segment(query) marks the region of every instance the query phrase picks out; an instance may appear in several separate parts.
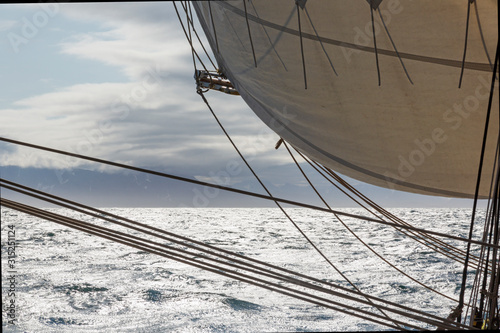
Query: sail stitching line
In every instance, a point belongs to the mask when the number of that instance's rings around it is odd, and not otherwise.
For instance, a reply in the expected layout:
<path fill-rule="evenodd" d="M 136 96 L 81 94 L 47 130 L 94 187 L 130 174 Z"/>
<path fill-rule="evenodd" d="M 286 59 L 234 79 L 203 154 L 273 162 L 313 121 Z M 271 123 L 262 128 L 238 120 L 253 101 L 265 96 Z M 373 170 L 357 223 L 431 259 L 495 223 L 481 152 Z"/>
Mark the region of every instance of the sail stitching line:
<path fill-rule="evenodd" d="M 414 54 L 408 53 L 400 52 L 400 57 L 412 60 L 428 63 L 436 64 L 453 67 L 457 67 L 461 68 L 462 64 L 462 61 L 449 59 L 438 58 Z M 375 53 L 375 51 L 373 47 L 359 45 L 347 42 L 324 37 L 318 37 L 309 33 L 303 32 L 302 34 L 303 38 L 314 40 L 320 40 L 327 44 L 335 45 L 367 52 Z M 256 16 L 249 14 L 248 18 L 253 21 L 279 31 L 294 35 L 299 36 L 299 32 L 293 29 L 279 25 Z M 480 71 L 490 72 L 491 68 L 489 64 L 473 62 L 464 62 L 464 68 Z M 219 5 L 233 12 L 238 15 L 243 16 L 245 12 L 223 1 L 216 3 Z M 397 57 L 398 55 L 394 51 L 382 49 L 378 49 L 378 53 L 387 56 Z"/>
<path fill-rule="evenodd" d="M 248 91 L 236 81 L 235 81 L 230 69 L 226 64 L 223 58 L 219 58 L 219 62 L 224 71 L 224 73 L 233 83 L 240 93 L 244 91 L 247 95 L 252 97 L 254 104 L 251 108 L 258 107 L 260 111 L 265 112 L 276 124 L 318 153 L 353 170 L 380 180 L 411 189 L 443 195 L 464 198 L 471 198 L 473 195 L 461 192 L 445 190 L 417 184 L 397 179 L 371 171 L 360 166 L 345 160 L 322 149 L 298 134 L 291 129 L 279 119 L 275 117 Z M 249 19 L 253 20 L 263 25 L 269 26 L 275 29 L 280 30 L 278 25 L 269 22 L 249 14 Z M 233 11 L 237 14 L 245 14 L 238 9 L 224 2 L 218 2 L 218 4 L 229 10 Z M 287 32 L 299 36 L 298 32 L 288 28 L 283 27 L 283 32 Z M 400 53 L 401 57 L 404 58 L 409 54 Z M 208 32 L 209 27 L 200 22 Z M 310 35 L 312 39 L 316 39 L 316 36 Z M 328 42 L 329 39 L 321 38 L 324 41 Z M 379 53 L 383 53 L 386 50 L 379 50 Z M 461 66 L 458 61 L 455 67 Z M 212 36 L 207 32 L 207 38 Z M 342 43 L 338 42 L 338 45 L 344 46 Z M 465 63 L 467 68 L 470 63 Z M 308 33 L 302 33 L 307 37 Z M 441 59 L 434 58 L 436 61 Z M 487 67 L 485 70 L 488 71 Z"/>
<path fill-rule="evenodd" d="M 341 164 L 354 170 L 377 179 L 413 189 L 444 195 L 466 198 L 472 197 L 472 195 L 465 193 L 434 188 L 405 181 L 396 179 L 385 175 L 380 174 L 357 165 L 330 153 L 317 146 L 294 131 L 288 126 L 268 111 L 266 107 L 262 105 L 258 99 L 253 97 L 253 95 L 243 87 L 233 80 L 231 80 L 235 85 L 240 94 L 243 91 L 253 98 L 257 106 L 271 118 L 272 118 L 275 123 L 306 145 L 320 154 Z M 226 71 L 226 75 L 230 77 L 231 73 Z"/>

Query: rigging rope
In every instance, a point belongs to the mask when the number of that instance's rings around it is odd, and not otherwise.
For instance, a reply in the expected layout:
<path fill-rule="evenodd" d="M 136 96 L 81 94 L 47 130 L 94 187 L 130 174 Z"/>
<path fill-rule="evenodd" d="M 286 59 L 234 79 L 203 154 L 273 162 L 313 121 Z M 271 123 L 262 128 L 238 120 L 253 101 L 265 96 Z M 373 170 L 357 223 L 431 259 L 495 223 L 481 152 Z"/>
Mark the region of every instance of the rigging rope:
<path fill-rule="evenodd" d="M 313 29 L 323 51 L 329 62 L 330 66 L 332 69 L 335 75 L 338 76 L 338 75 L 329 56 L 317 31 L 308 12 L 307 7 L 308 6 L 304 6 L 304 10 Z"/>
<path fill-rule="evenodd" d="M 399 231 L 406 234 L 405 231 L 400 229 L 395 225 L 404 224 L 410 226 L 411 225 L 398 218 L 372 201 L 345 181 L 337 174 L 332 170 L 325 167 L 314 161 L 314 164 L 299 151 L 296 148 L 295 150 L 308 164 L 328 181 L 343 193 L 367 211 L 379 218 L 380 217 L 353 197 L 351 195 L 341 188 L 325 175 L 324 172 L 328 173 L 332 177 L 349 191 L 365 202 L 384 216 L 394 222 L 393 227 Z M 462 252 L 465 256 L 465 251 L 456 248 L 442 241 L 424 233 L 418 233 L 422 235 L 422 240 L 414 238 L 414 239 L 427 246 L 433 245 L 432 249 L 436 250 L 446 256 L 458 261 L 463 264 L 463 259 L 461 260 L 456 256 Z M 431 240 L 441 244 L 446 248 L 450 249 L 452 252 L 439 248 L 439 245 L 429 244 L 429 240 L 423 238 L 424 236 Z M 472 261 L 478 261 L 477 257 L 471 255 Z M 414 233 L 410 229 L 409 233 Z M 451 255 L 455 253 L 455 256 Z"/>
<path fill-rule="evenodd" d="M 196 63 L 193 44 L 191 32 L 191 26 L 189 23 L 189 15 L 187 9 L 188 8 L 185 8 L 183 3 L 181 1 L 181 4 L 183 7 L 185 11 L 188 30 L 189 38 L 188 36 L 188 41 L 191 47 L 192 60 L 194 69 L 194 72 L 196 72 L 197 68 Z"/>
<path fill-rule="evenodd" d="M 273 197 L 268 189 L 261 180 L 247 161 L 221 123 L 202 92 L 199 89 L 198 93 L 201 97 L 221 129 L 247 167 L 251 172 L 255 178 L 270 197 Z M 321 257 L 354 288 L 358 291 L 360 291 L 330 260 L 314 243 L 304 232 L 277 201 L 275 203 L 282 212 L 292 224 Z M 377 307 L 383 314 L 385 316 L 390 319 L 384 312 Z M 371 305 L 376 306 L 375 303 Z M 298 8 L 298 4 L 297 2 L 297 10 Z M 399 327 L 397 323 L 395 325 Z"/>
<path fill-rule="evenodd" d="M 154 242 L 107 228 L 89 225 L 89 223 L 72 219 L 56 214 L 47 212 L 25 205 L 20 204 L 6 199 L 2 199 L 2 205 L 34 215 L 63 225 L 81 230 L 102 237 L 130 246 L 143 249 L 146 251 L 170 258 L 177 258 L 173 260 L 181 261 L 197 267 L 202 267 L 201 259 L 211 260 L 218 263 L 230 266 L 237 269 L 242 269 L 252 273 L 257 273 L 256 271 L 243 266 L 230 264 L 223 262 L 218 259 L 209 258 L 192 252 L 178 249 L 173 250 L 189 255 L 195 255 L 197 258 L 186 257 L 185 255 L 180 255 L 177 253 L 161 249 L 162 247 L 170 249 L 170 247 L 160 243 Z M 351 314 L 367 320 L 385 325 L 392 328 L 401 328 L 398 326 L 394 326 L 391 324 L 379 321 L 388 319 L 396 323 L 396 325 L 403 324 L 412 328 L 421 328 L 419 327 L 390 318 L 386 318 L 361 309 L 357 309 L 341 303 L 332 301 L 326 299 L 302 292 L 293 290 L 289 288 L 260 279 L 246 275 L 240 275 L 235 271 L 230 271 L 226 269 L 222 269 L 218 266 L 212 264 L 204 263 L 204 269 L 207 270 L 243 281 L 249 283 L 253 283 L 249 280 L 244 279 L 253 279 L 255 285 L 258 285 L 264 288 L 282 293 L 290 296 L 292 291 L 298 293 L 294 297 L 305 300 L 309 302 L 327 307 L 333 309 L 332 305 L 324 305 L 327 304 L 332 304 L 335 306 L 342 306 L 350 310 L 354 310 L 358 311 L 364 315 L 369 315 L 374 317 L 377 319 L 362 316 L 358 314 L 353 314 L 340 308 L 336 309 L 338 311 Z M 492 210 L 492 221 L 490 228 L 494 225 L 496 226 L 494 237 L 493 246 L 485 243 L 486 239 L 481 242 L 475 242 L 471 240 L 477 197 L 477 190 L 474 205 L 471 227 L 471 231 L 469 235 L 469 240 L 467 244 L 467 251 L 464 272 L 464 282 L 461 288 L 464 288 L 465 279 L 465 275 L 467 268 L 467 264 L 471 256 L 469 253 L 470 245 L 473 243 L 482 245 L 488 247 L 488 254 L 491 248 L 495 254 L 493 255 L 492 260 L 496 261 L 496 254 L 498 247 L 498 221 L 499 223 L 498 216 L 498 202 L 495 201 Z M 461 85 L 465 62 L 465 55 L 467 47 L 467 39 L 469 20 L 470 4 L 475 1 L 470 0 L 467 16 L 467 21 L 465 45 L 464 54 L 462 64 L 460 82 L 459 86 Z M 187 2 L 185 7 L 183 5 L 188 23 L 189 40 L 192 50 L 193 62 L 195 62 L 195 51 L 192 42 L 190 23 L 192 24 L 192 13 L 190 20 L 187 10 Z M 299 23 L 299 28 L 304 75 L 305 87 L 307 89 L 306 73 L 303 46 L 302 43 L 302 34 L 300 24 L 300 15 L 297 4 L 298 17 Z M 261 198 L 272 200 L 279 206 L 291 221 L 291 219 L 286 213 L 280 205 L 279 202 L 296 204 L 289 201 L 273 197 L 265 187 L 263 188 L 268 192 L 268 196 L 261 196 Z M 378 77 L 380 86 L 380 74 L 377 48 L 375 38 L 375 31 L 373 15 L 373 8 L 371 12 L 372 20 L 372 24 L 375 52 L 377 64 Z M 380 221 L 373 219 L 370 220 L 362 216 L 363 219 L 379 223 L 390 225 L 396 228 L 403 228 L 395 223 L 383 223 L 386 221 Z M 247 16 L 247 24 L 255 65 L 257 65 L 253 44 L 251 38 L 250 29 Z M 497 54 L 495 59 L 495 63 L 493 75 L 492 89 L 493 91 L 498 58 L 498 44 L 497 47 Z M 215 25 L 213 20 L 211 8 L 210 9 L 210 14 L 212 21 L 216 44 L 217 42 L 217 37 L 215 29 Z M 495 271 L 493 268 L 492 273 L 492 277 L 490 281 L 493 286 L 494 279 L 498 279 L 499 275 L 495 275 Z M 482 158 L 481 158 L 477 183 L 478 188 L 481 174 Z M 272 274 L 268 274 L 260 272 L 259 274 L 276 279 L 278 275 Z M 415 228 L 406 228 L 418 232 L 431 233 L 426 230 Z M 296 224 L 292 220 L 292 222 L 313 246 L 316 250 L 317 248 L 309 240 Z M 337 212 L 333 211 L 320 196 L 320 197 L 328 207 L 329 212 L 333 213 L 338 219 Z M 426 323 L 432 322 L 434 326 L 438 323 L 438 327 L 442 327 L 443 323 L 430 320 Z M 217 186 L 213 186 L 213 184 L 207 184 L 204 186 L 210 186 L 220 188 L 226 190 L 230 189 Z M 374 305 L 368 296 L 367 300 L 370 304 L 364 303 L 368 305 Z M 256 194 L 243 193 L 246 191 L 242 191 L 238 193 L 257 196 Z M 284 279 L 283 282 L 295 282 L 295 281 L 288 279 Z M 396 49 L 395 50 L 406 72 L 406 70 Z M 210 108 L 211 109 L 201 91 L 200 94 Z M 486 264 L 486 271 L 488 266 L 488 261 L 489 255 L 487 255 Z M 174 179 L 181 180 L 181 177 L 170 176 Z M 456 326 L 452 325 L 445 326 L 443 327 L 455 328 Z M 497 177 L 497 187 L 494 189 L 498 192 L 498 174 Z M 484 140 L 486 140 L 487 124 L 486 126 Z M 309 208 L 317 209 L 319 208 L 309 205 Z M 307 287 L 309 288 L 318 290 L 319 289 L 309 286 Z M 493 301 L 489 306 L 495 307 Z M 488 123 L 489 115 L 489 110 L 486 123 Z M 246 5 L 244 0 L 245 12 L 246 15 Z M 490 100 L 489 109 L 491 107 L 491 95 Z M 201 61 L 200 57 L 196 54 L 197 58 Z M 227 136 L 231 140 L 225 130 L 223 129 Z M 336 72 L 332 64 L 332 68 L 336 74 Z M 483 148 L 482 155 L 484 151 L 484 141 L 483 144 Z M 137 171 L 141 168 L 133 168 Z M 493 313 L 493 309 L 491 309 L 489 313 Z M 187 35 L 183 25 L 184 33 Z M 300 282 L 301 287 L 305 285 Z M 408 79 L 411 80 L 407 72 Z M 464 240 L 459 237 L 454 238 Z M 490 242 L 491 240 L 491 231 L 490 233 Z M 360 292 L 360 295 L 366 296 Z M 476 16 L 477 14 L 477 6 L 476 8 Z M 6 142 L 10 140 L 2 140 Z M 115 167 L 119 164 L 115 163 Z M 185 179 L 182 181 L 190 181 Z M 170 241 L 175 242 L 169 239 L 166 239 Z M 357 301 L 363 303 L 359 300 L 355 300 Z M 383 19 L 381 15 L 382 23 Z M 494 265 L 492 262 L 492 268 Z M 394 42 L 393 47 L 395 48 Z M 12 144 L 13 140 L 10 141 Z M 392 38 L 390 37 L 392 43 Z M 221 127 L 223 126 L 219 123 Z M 244 157 L 240 154 L 242 158 Z M 415 317 L 409 316 L 411 318 Z"/>
<path fill-rule="evenodd" d="M 381 299 L 319 279 L 303 274 L 286 269 L 255 259 L 211 245 L 198 241 L 142 223 L 114 214 L 88 206 L 60 197 L 18 184 L 4 179 L 0 179 L 0 186 L 13 191 L 65 208 L 81 213 L 112 223 L 127 227 L 172 242 L 223 258 L 228 259 L 230 255 L 240 259 L 235 259 L 231 258 L 232 261 L 245 264 L 241 259 L 249 261 L 254 264 L 246 264 L 251 267 L 255 267 L 254 263 L 260 265 L 286 273 L 292 274 L 320 284 L 342 290 L 342 291 L 362 296 L 407 310 L 411 310 L 422 314 L 426 314 L 420 311 L 411 309 L 404 306 Z M 169 235 L 167 237 L 152 233 L 153 231 L 162 234 Z M 218 251 L 225 254 L 222 255 L 218 254 L 213 254 Z M 185 242 L 190 242 L 197 245 L 191 245 Z M 274 273 L 277 275 L 284 275 L 279 273 Z M 117 220 L 124 221 L 119 223 Z M 269 269 L 264 271 L 271 272 Z M 204 247 L 210 250 L 202 249 Z M 144 229 L 150 230 L 149 232 Z"/>
<path fill-rule="evenodd" d="M 210 260 L 227 266 L 245 270 L 252 273 L 258 274 L 289 283 L 315 290 L 335 296 L 341 297 L 367 305 L 366 301 L 336 292 L 289 277 L 270 274 L 260 271 L 261 268 L 254 266 L 257 270 L 250 268 L 232 264 L 202 255 L 173 247 L 168 245 L 155 242 L 111 229 L 102 227 L 44 211 L 35 208 L 10 201 L 6 199 L 2 199 L 2 205 L 18 210 L 46 219 L 99 236 L 128 245 L 132 244 L 139 245 L 143 250 L 161 255 L 167 254 L 172 259 L 177 260 L 179 257 L 192 262 L 184 262 L 191 265 L 194 262 L 201 264 L 203 260 Z M 297 294 L 289 296 L 301 299 L 298 295 L 306 296 L 313 300 L 313 304 L 325 306 L 324 304 L 315 303 L 314 300 L 318 300 L 326 303 L 327 308 L 333 308 L 327 304 L 333 305 L 342 306 L 352 311 L 352 310 L 381 319 L 385 319 L 375 314 L 327 299 L 323 297 L 291 289 L 281 285 L 277 285 L 265 280 L 248 275 L 242 274 L 220 266 L 204 263 L 205 266 L 200 268 L 207 270 L 207 267 L 217 269 L 218 273 L 221 271 L 230 273 L 249 278 L 260 283 L 266 283 L 283 290 L 295 292 Z M 367 296 L 370 298 L 404 310 L 414 312 L 409 314 L 403 311 L 391 308 L 381 305 L 380 306 L 394 313 L 437 326 L 443 326 L 451 328 L 456 328 L 454 323 L 445 321 L 437 316 L 431 315 L 389 302 L 381 300 L 371 296 Z M 117 222 L 109 219 L 104 216 L 95 215 L 95 217 L 115 223 Z M 396 321 L 408 327 L 419 328 L 419 327 L 399 321 Z M 356 292 L 341 287 L 339 288 L 352 294 L 356 294 Z M 374 321 L 373 318 L 364 317 L 363 319 Z M 388 323 L 377 322 L 387 326 Z M 463 325 L 459 325 L 460 328 L 467 328 Z M 280 292 L 280 290 L 270 289 L 274 291 Z M 339 311 L 338 307 L 333 309 Z M 191 257 L 185 257 L 186 254 Z M 340 309 L 341 312 L 347 312 Z M 253 283 L 248 281 L 242 281 L 246 282 Z"/>
<path fill-rule="evenodd" d="M 183 8 L 187 15 L 187 9 L 189 9 L 188 22 L 188 24 L 190 24 L 192 29 L 195 34 L 195 35 L 205 54 L 211 63 L 214 69 L 217 69 L 217 67 L 213 61 L 210 55 L 206 49 L 199 36 L 195 28 L 193 17 L 191 9 L 191 2 L 186 1 L 184 2 L 188 4 L 183 5 Z M 182 6 L 182 1 L 181 4 Z"/>
<path fill-rule="evenodd" d="M 469 243 L 488 246 L 494 248 L 500 248 L 499 245 L 490 244 L 475 240 L 468 239 L 435 231 L 403 225 L 401 225 L 365 216 L 334 210 L 286 199 L 275 197 L 215 184 L 210 183 L 157 171 L 150 170 L 121 163 L 114 162 L 84 155 L 33 144 L 17 140 L 9 139 L 4 137 L 0 137 L 0 141 L 8 142 L 14 144 L 68 156 L 125 169 L 136 171 L 161 177 L 218 189 L 271 201 L 277 201 L 282 203 L 329 213 L 334 213 L 339 215 L 390 226 L 395 226 L 406 229 L 425 233 Z"/>
<path fill-rule="evenodd" d="M 208 3 L 209 7 L 209 11 L 212 25 L 214 34 L 214 37 L 216 44 L 217 53 L 220 53 L 219 50 L 218 40 L 217 37 L 215 25 L 212 12 L 211 4 L 210 0 Z"/>
<path fill-rule="evenodd" d="M 408 234 L 403 230 L 397 227 L 393 227 L 397 230 L 407 235 L 411 234 L 414 239 L 436 251 L 440 252 L 446 256 L 453 258 L 463 264 L 463 259 L 458 258 L 458 255 L 462 253 L 465 255 L 465 251 L 456 248 L 434 237 L 424 233 L 409 231 Z M 333 170 L 323 167 L 326 172 L 350 191 L 359 197 L 378 212 L 391 221 L 398 225 L 406 225 L 411 226 L 410 224 L 392 214 L 377 204 L 357 190 L 345 181 L 337 174 Z M 472 259 L 477 260 L 476 256 L 471 256 Z M 434 241 L 439 244 L 429 243 L 430 241 Z M 444 247 L 441 250 L 440 246 Z M 314 163 L 318 166 L 317 162 Z"/>
<path fill-rule="evenodd" d="M 261 26 L 264 32 L 265 33 L 270 45 L 272 48 L 275 54 L 279 60 L 283 67 L 285 71 L 288 71 L 282 59 L 279 55 L 275 47 L 273 42 L 272 42 L 268 32 L 265 26 L 261 24 Z M 255 13 L 256 17 L 260 18 L 254 5 L 252 1 L 250 1 L 250 3 Z"/>
<path fill-rule="evenodd" d="M 210 75 L 210 71 L 209 71 L 200 57 L 196 51 L 193 44 L 192 45 L 192 40 L 189 38 L 188 33 L 187 33 L 179 13 L 176 5 L 175 2 L 172 2 L 174 6 L 179 22 L 180 22 L 185 35 L 191 47 L 192 53 L 194 53 L 203 67 L 210 77 L 211 81 L 212 80 L 212 76 Z"/>
<path fill-rule="evenodd" d="M 490 57 L 486 44 L 482 29 L 482 27 L 478 11 L 477 2 L 478 1 L 474 1 L 474 5 L 476 18 L 478 25 L 480 35 L 484 50 L 488 59 L 488 63 L 489 63 L 492 70 L 493 70 L 493 64 Z"/>
<path fill-rule="evenodd" d="M 189 256 L 184 255 L 161 248 L 169 248 L 169 246 L 148 241 L 138 237 L 118 232 L 107 228 L 90 225 L 88 223 L 65 217 L 52 213 L 42 211 L 36 208 L 27 206 L 3 199 L 1 205 L 14 209 L 69 227 L 122 244 L 171 259 L 221 275 L 267 289 L 327 308 L 386 326 L 393 328 L 398 327 L 376 319 L 386 319 L 379 315 L 371 313 L 367 311 L 319 296 L 291 288 L 243 273 L 216 265 L 204 262 L 205 257 L 188 252 Z M 400 322 L 408 327 L 422 329 L 422 328 L 408 323 Z"/>
<path fill-rule="evenodd" d="M 374 20 L 373 11 L 375 10 L 373 0 L 370 0 L 370 11 L 371 15 L 372 31 L 374 48 L 375 52 L 376 64 L 378 79 L 378 86 L 382 85 L 381 84 L 381 77 L 379 65 L 378 50 L 376 41 L 375 24 Z M 399 58 L 399 53 L 398 56 Z"/>
<path fill-rule="evenodd" d="M 497 44 L 494 67 L 493 69 L 487 110 L 481 151 L 474 199 L 470 228 L 468 237 L 471 241 L 473 234 L 473 230 L 478 199 L 481 178 L 487 138 L 491 111 L 498 64 L 499 59 L 500 39 Z M 467 243 L 467 252 L 464 264 L 461 289 L 459 299 L 459 303 L 458 308 L 461 310 L 463 306 L 465 292 L 465 288 L 467 276 L 468 262 L 469 260 L 471 243 Z M 458 321 L 462 320 L 460 315 L 457 318 Z"/>
<path fill-rule="evenodd" d="M 249 38 L 249 39 L 251 46 L 253 57 L 255 67 L 257 67 L 257 62 L 255 53 L 254 46 L 251 34 L 249 22 L 248 17 L 247 7 L 246 2 L 245 0 L 242 0 L 243 2 L 245 14 L 245 19 L 246 21 Z"/>
<path fill-rule="evenodd" d="M 469 300 L 469 305 L 466 310 L 465 319 L 469 312 L 471 304 L 478 304 L 478 295 L 481 293 L 479 312 L 476 312 L 476 306 L 473 307 L 471 314 L 471 324 L 477 315 L 478 318 L 483 311 L 484 293 L 480 292 L 480 290 L 486 290 L 486 283 L 488 275 L 490 253 L 490 249 L 488 248 L 485 255 L 485 247 L 481 245 L 480 252 L 481 264 L 477 265 L 471 294 Z M 498 163 L 500 143 L 500 132 L 497 136 L 497 145 L 492 172 L 490 188 L 488 198 L 497 198 L 499 190 L 497 186 L 493 189 L 494 184 L 498 184 L 498 178 L 500 174 L 498 168 L 499 167 Z M 491 200 L 488 200 L 488 205 L 486 211 L 486 218 L 483 229 L 483 234 L 482 241 L 491 243 L 492 225 L 490 222 L 493 215 L 494 205 L 491 205 L 492 201 L 495 205 L 495 199 Z M 480 289 L 481 279 L 483 274 L 483 270 L 485 271 L 482 289 Z M 487 239 L 488 232 L 490 236 L 488 240 Z M 496 179 L 496 183 L 492 180 Z M 487 260 L 483 260 L 485 256 Z M 492 195 L 492 188 L 494 193 Z"/>
<path fill-rule="evenodd" d="M 468 38 L 468 34 L 470 19 L 470 13 L 471 3 L 475 1 L 473 0 L 468 0 L 467 14 L 466 25 L 465 36 L 464 47 L 462 63 L 461 68 L 461 72 L 459 82 L 459 86 L 457 87 L 461 88 L 461 87 L 464 71 L 465 62 L 466 58 L 467 46 Z"/>
<path fill-rule="evenodd" d="M 431 291 L 452 301 L 457 302 L 457 300 L 438 291 L 432 288 L 412 277 L 391 263 L 377 252 L 370 246 L 360 238 L 357 234 L 353 232 L 351 228 L 344 223 L 337 215 L 333 214 L 337 219 L 343 226 L 347 230 L 364 246 L 379 258 L 392 268 L 394 269 L 414 282 Z M 330 205 L 324 199 L 316 189 L 298 163 L 288 147 L 285 141 L 284 145 L 292 158 L 304 177 L 327 208 L 331 209 Z"/>
<path fill-rule="evenodd" d="M 302 61 L 303 68 L 304 84 L 306 90 L 307 88 L 307 84 L 306 67 L 304 54 L 303 41 L 301 24 L 300 15 L 300 9 L 298 1 L 296 1 L 296 8 L 298 21 L 299 37 L 300 42 L 300 46 Z"/>
<path fill-rule="evenodd" d="M 413 85 L 413 81 L 412 81 L 404 63 L 397 49 L 395 44 L 387 27 L 384 19 L 381 12 L 380 7 L 378 7 L 377 10 L 379 14 L 380 19 L 382 22 L 386 32 L 394 49 L 407 77 L 410 83 Z"/>

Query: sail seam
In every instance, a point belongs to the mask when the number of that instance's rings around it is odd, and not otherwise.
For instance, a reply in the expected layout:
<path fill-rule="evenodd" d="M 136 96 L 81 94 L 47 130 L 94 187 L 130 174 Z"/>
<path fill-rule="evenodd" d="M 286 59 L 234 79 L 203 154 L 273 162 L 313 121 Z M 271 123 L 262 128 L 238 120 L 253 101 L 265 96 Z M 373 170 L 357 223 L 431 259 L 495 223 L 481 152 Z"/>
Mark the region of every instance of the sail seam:
<path fill-rule="evenodd" d="M 408 53 L 400 52 L 399 54 L 401 58 L 452 67 L 462 68 L 462 60 L 456 60 L 432 57 Z M 304 32 L 302 34 L 303 38 L 321 41 L 324 43 L 367 52 L 375 53 L 375 49 L 372 47 L 359 45 L 347 42 L 319 36 L 318 36 Z M 273 23 L 256 16 L 249 14 L 248 19 L 270 28 L 290 34 L 299 36 L 299 31 Z M 473 62 L 464 62 L 464 68 L 478 71 L 491 72 L 490 64 Z M 217 2 L 217 4 L 227 9 L 240 16 L 244 17 L 244 11 L 241 10 L 223 1 L 221 2 Z M 382 49 L 378 49 L 378 54 L 395 57 L 399 55 L 394 51 Z"/>

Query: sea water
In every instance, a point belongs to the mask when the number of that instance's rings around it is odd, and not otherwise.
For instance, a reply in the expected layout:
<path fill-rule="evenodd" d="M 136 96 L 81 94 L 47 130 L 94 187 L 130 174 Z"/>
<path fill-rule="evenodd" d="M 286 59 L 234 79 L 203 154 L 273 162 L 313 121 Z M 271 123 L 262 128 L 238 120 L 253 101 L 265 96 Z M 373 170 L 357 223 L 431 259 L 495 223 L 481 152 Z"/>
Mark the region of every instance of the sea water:
<path fill-rule="evenodd" d="M 361 331 L 384 330 L 389 328 L 269 291 L 171 260 L 2 207 L 2 308 L 3 332 L 234 332 Z M 115 214 L 289 269 L 347 286 L 343 280 L 307 242 L 279 209 L 242 208 L 112 208 L 106 210 Z M 303 209 L 292 208 L 286 210 L 320 250 L 363 292 L 443 317 L 448 316 L 456 303 L 438 295 L 413 282 L 390 267 L 369 251 L 330 214 Z M 462 266 L 414 241 L 388 226 L 347 218 L 343 221 L 363 240 L 386 259 L 411 276 L 444 294 L 457 298 L 460 289 Z M 415 226 L 464 237 L 469 233 L 470 209 L 391 209 L 392 213 Z M 80 213 L 54 208 L 48 210 L 79 219 L 86 218 Z M 9 267 L 9 240 L 16 242 L 14 266 Z M 15 322 L 9 321 L 8 306 L 13 298 L 15 306 Z M 447 240 L 451 244 L 465 249 L 465 243 Z M 345 209 L 348 213 L 361 214 L 363 210 Z"/>

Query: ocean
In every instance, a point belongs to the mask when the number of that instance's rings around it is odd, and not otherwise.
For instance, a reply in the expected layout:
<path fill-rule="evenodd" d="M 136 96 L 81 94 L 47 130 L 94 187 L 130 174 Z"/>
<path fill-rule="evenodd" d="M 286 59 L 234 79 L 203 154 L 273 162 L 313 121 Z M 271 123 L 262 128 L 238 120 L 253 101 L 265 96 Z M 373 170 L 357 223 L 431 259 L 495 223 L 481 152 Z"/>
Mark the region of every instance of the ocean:
<path fill-rule="evenodd" d="M 287 332 L 314 331 L 362 331 L 389 330 L 383 326 L 209 272 L 171 260 L 2 207 L 2 320 L 4 332 Z M 346 283 L 304 239 L 278 208 L 109 208 L 109 212 L 273 264 L 348 287 Z M 330 214 L 303 209 L 287 208 L 288 213 L 327 257 L 363 292 L 442 317 L 448 316 L 456 303 L 413 282 L 390 267 L 369 251 L 358 241 Z M 406 273 L 442 293 L 457 299 L 461 283 L 462 266 L 401 234 L 391 227 L 347 218 L 343 221 L 375 250 Z M 467 237 L 470 220 L 470 209 L 448 209 L 389 209 L 392 213 L 415 226 L 459 236 Z M 52 207 L 50 211 L 82 219 L 82 214 Z M 15 241 L 15 260 L 9 263 L 9 250 L 8 241 Z M 16 320 L 10 322 L 8 307 L 14 299 Z M 465 250 L 465 243 L 447 240 L 451 244 Z M 361 209 L 343 209 L 349 213 L 362 214 Z"/>

